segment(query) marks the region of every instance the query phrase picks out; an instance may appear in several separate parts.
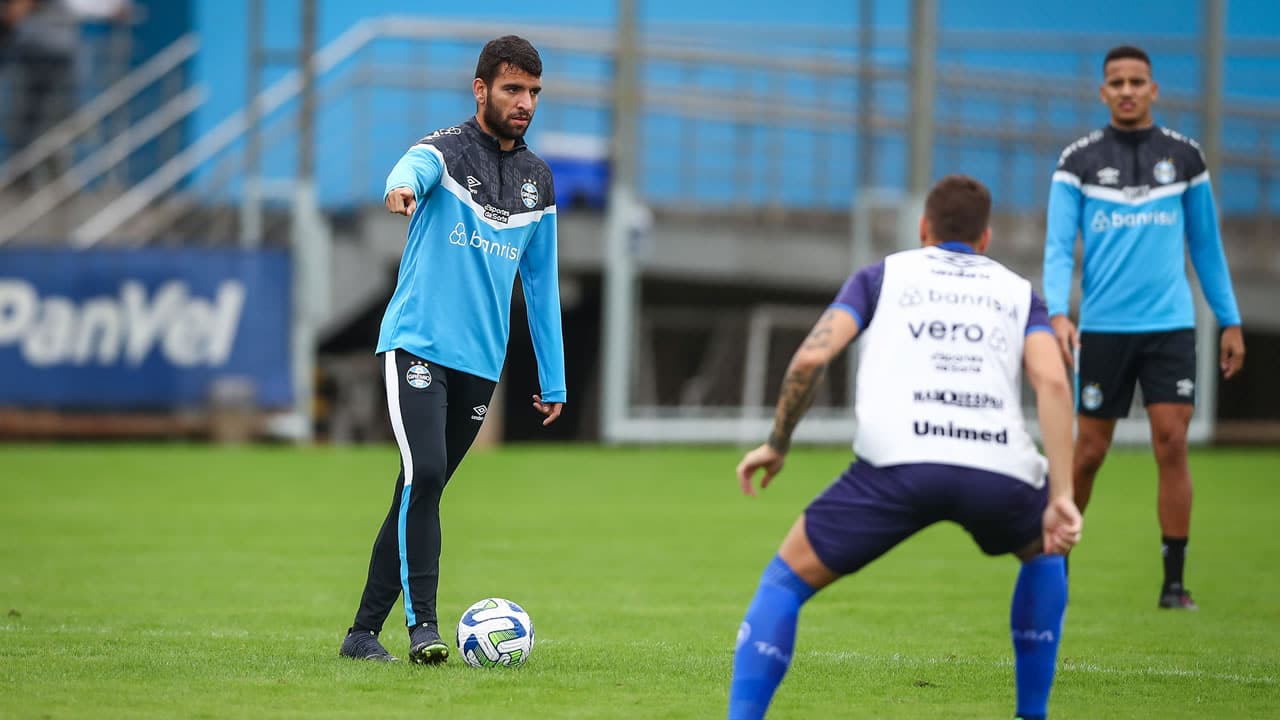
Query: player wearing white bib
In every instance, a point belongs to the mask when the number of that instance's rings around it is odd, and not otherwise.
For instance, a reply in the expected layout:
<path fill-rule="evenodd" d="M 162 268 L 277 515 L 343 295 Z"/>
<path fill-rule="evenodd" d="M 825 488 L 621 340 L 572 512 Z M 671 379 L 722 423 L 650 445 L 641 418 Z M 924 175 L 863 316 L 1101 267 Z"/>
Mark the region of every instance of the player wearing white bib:
<path fill-rule="evenodd" d="M 952 464 L 995 472 L 1017 478 L 1037 488 L 1041 487 L 1047 466 L 1024 427 L 1021 406 L 1021 368 L 1026 332 L 1049 329 L 1045 310 L 1028 281 L 961 242 L 946 242 L 892 255 L 854 276 L 837 300 L 836 307 L 864 320 L 862 361 L 856 387 L 858 429 L 854 449 L 859 458 L 877 466 L 927 462 Z M 878 275 L 880 301 L 873 304 L 871 296 Z"/>
<path fill-rule="evenodd" d="M 761 469 L 765 488 L 782 468 L 795 426 L 808 407 L 825 368 L 857 335 L 864 338 L 857 381 L 855 462 L 804 510 L 765 572 L 738 635 L 729 708 L 730 719 L 762 718 L 790 662 L 800 606 L 821 588 L 865 566 L 914 533 L 938 521 L 953 521 L 966 528 L 986 554 L 1015 554 L 1023 563 L 1012 600 L 1011 631 L 1016 656 L 1017 716 L 1029 720 L 1046 716 L 1066 602 L 1066 578 L 1062 555 L 1078 541 L 1082 522 L 1071 495 L 1072 392 L 1042 301 L 1024 278 L 982 255 L 989 242 L 990 194 L 978 180 L 954 175 L 943 179 L 929 192 L 921 225 L 922 249 L 897 253 L 852 275 L 792 359 L 785 377 L 769 441 L 746 454 L 736 470 L 744 493 L 754 496 L 753 477 Z M 1041 456 L 1026 430 L 1021 410 L 1021 383 L 1024 372 L 1035 393 L 1047 458 Z"/>

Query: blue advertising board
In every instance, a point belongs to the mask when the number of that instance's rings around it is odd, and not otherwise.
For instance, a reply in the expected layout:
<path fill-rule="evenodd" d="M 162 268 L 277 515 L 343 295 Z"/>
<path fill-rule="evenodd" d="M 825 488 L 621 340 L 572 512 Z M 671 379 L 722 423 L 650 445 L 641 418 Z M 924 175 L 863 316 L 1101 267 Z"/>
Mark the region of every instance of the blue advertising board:
<path fill-rule="evenodd" d="M 145 248 L 92 250 L 50 249 L 0 249 L 0 406 L 96 410 L 166 409 L 204 405 L 215 379 L 232 376 L 252 381 L 259 407 L 283 407 L 292 404 L 290 373 L 290 266 L 287 252 L 271 250 Z"/>

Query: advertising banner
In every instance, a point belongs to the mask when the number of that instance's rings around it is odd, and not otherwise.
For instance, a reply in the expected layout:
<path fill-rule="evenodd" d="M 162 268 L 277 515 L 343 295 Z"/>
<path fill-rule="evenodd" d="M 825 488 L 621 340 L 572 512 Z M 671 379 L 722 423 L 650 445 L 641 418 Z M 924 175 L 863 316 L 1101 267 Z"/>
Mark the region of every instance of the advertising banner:
<path fill-rule="evenodd" d="M 221 377 L 250 382 L 258 407 L 285 407 L 293 402 L 290 375 L 290 271 L 288 254 L 281 250 L 143 248 L 94 250 L 50 249 L 0 249 L 0 406 L 81 410 L 159 410 L 206 405 L 212 385 Z"/>

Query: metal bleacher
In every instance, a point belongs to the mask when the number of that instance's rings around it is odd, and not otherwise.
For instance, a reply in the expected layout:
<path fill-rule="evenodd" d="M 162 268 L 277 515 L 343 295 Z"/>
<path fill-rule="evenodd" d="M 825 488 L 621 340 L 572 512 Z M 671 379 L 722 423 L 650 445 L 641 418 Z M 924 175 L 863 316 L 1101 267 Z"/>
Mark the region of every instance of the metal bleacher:
<path fill-rule="evenodd" d="M 726 48 L 716 35 L 685 26 L 655 27 L 645 38 L 640 188 L 647 204 L 673 226 L 705 227 L 708 216 L 749 249 L 753 232 L 846 244 L 851 199 L 858 188 L 854 161 L 864 144 L 879 156 L 866 180 L 888 188 L 902 183 L 902 140 L 907 128 L 906 59 L 862 66 L 832 30 L 789 43 L 786 29 L 772 31 L 786 54 L 756 55 Z M 238 206 L 246 174 L 243 138 L 252 128 L 267 146 L 296 143 L 298 72 L 290 73 L 262 92 L 257 126 L 244 109 L 150 165 L 153 171 L 126 185 L 114 180 L 152 141 L 191 117 L 205 100 L 205 90 L 187 82 L 182 68 L 199 49 L 198 38 L 187 36 L 116 82 L 32 144 L 9 156 L 0 167 L 0 243 L 42 240 L 80 245 L 239 241 L 245 219 Z M 1070 46 L 1092 59 L 1108 38 L 942 35 L 938 76 L 935 165 L 940 170 L 968 170 L 987 179 L 997 200 L 999 236 L 1021 270 L 1033 270 L 1038 253 L 1046 179 L 1059 149 L 1093 124 L 1079 109 L 1097 102 L 1089 79 L 998 71 L 949 61 L 967 47 Z M 320 143 L 351 148 L 341 157 L 320 157 L 320 194 L 325 206 L 355 211 L 371 228 L 353 233 L 378 256 L 378 219 L 359 210 L 376 204 L 382 176 L 404 145 L 404 138 L 371 132 L 376 103 L 421 97 L 403 118 L 416 132 L 454 121 L 466 110 L 467 66 L 449 59 L 488 38 L 489 25 L 391 17 L 362 22 L 316 53 L 320 110 L 351 104 L 350 124 L 329 128 Z M 1243 280 L 1275 281 L 1280 271 L 1269 237 L 1280 200 L 1275 184 L 1280 158 L 1273 151 L 1280 122 L 1280 103 L 1226 103 L 1222 172 L 1235 200 L 1224 204 L 1233 268 Z M 563 134 L 607 134 L 611 94 L 611 32 L 597 28 L 527 27 L 522 30 L 543 48 L 552 86 L 539 120 L 539 131 Z M 1200 105 L 1194 95 L 1166 89 L 1160 103 L 1161 122 L 1195 133 Z M 70 146 L 76 162 L 40 186 L 17 192 L 14 180 Z M 719 250 L 696 257 L 660 252 L 677 269 L 716 275 L 726 267 Z M 163 87 L 165 99 L 121 129 L 119 111 L 145 91 Z M 389 73 L 381 46 L 408 43 L 424 62 Z M 567 239 L 567 263 L 590 267 L 596 243 Z M 582 233 L 598 237 L 590 197 L 582 197 Z M 732 255 L 763 258 L 757 271 L 774 270 L 766 252 L 747 250 Z M 870 116 L 858 116 L 858 92 L 874 95 Z M 1165 53 L 1194 52 L 1193 45 L 1165 40 Z M 681 248 L 688 240 L 676 229 L 670 245 Z M 342 177 L 340 186 L 326 186 L 326 163 L 329 177 Z M 764 36 L 771 31 L 754 27 L 746 36 Z M 892 49 L 899 40 L 887 36 L 880 41 Z"/>

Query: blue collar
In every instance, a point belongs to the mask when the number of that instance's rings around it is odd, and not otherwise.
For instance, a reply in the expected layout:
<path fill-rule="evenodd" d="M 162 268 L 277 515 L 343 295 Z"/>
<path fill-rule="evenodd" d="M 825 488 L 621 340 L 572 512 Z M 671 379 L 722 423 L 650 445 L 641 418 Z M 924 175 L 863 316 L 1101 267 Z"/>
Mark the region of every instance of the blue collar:
<path fill-rule="evenodd" d="M 970 244 L 958 241 L 945 241 L 936 246 L 945 250 L 970 254 L 976 254 L 976 249 Z"/>

